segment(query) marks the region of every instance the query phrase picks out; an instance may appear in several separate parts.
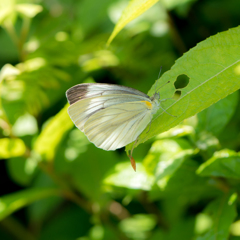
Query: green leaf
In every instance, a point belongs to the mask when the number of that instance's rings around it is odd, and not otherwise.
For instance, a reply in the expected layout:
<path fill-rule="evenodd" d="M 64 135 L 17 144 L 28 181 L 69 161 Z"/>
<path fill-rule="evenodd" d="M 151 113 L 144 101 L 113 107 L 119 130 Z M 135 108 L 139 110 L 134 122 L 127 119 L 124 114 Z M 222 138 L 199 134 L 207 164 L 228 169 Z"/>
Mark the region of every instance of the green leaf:
<path fill-rule="evenodd" d="M 2 80 L 3 81 L 4 79 L 9 80 L 12 78 L 14 78 L 12 77 L 18 75 L 22 72 L 19 69 L 10 64 L 5 64 L 2 68 L 0 74 L 0 84 Z"/>
<path fill-rule="evenodd" d="M 189 77 L 189 84 L 184 88 L 177 90 L 181 92 L 181 97 L 176 100 L 172 99 L 168 99 L 160 104 L 165 111 L 164 111 L 160 108 L 153 118 L 150 131 L 149 132 L 147 127 L 140 136 L 138 143 L 144 142 L 150 138 L 175 126 L 185 119 L 190 117 L 210 106 L 216 102 L 234 92 L 240 88 L 240 27 L 237 27 L 211 37 L 202 42 L 179 58 L 170 70 L 163 74 L 161 78 L 151 89 L 148 95 L 150 96 L 154 95 L 155 89 L 157 89 L 169 81 L 171 81 L 159 90 L 161 99 L 172 98 L 176 90 L 174 84 L 178 77 L 178 76 L 183 75 Z M 132 146 L 132 143 L 126 147 L 126 151 L 130 150 Z M 166 111 L 176 117 L 170 115 L 165 112 Z"/>
<path fill-rule="evenodd" d="M 4 139 L 0 139 L 0 159 L 7 159 L 12 157 L 16 157 L 24 155 L 26 150 L 26 147 L 24 143 L 21 139 L 17 139 L 3 138 Z"/>
<path fill-rule="evenodd" d="M 234 202 L 230 202 L 228 201 L 232 198 L 230 194 L 225 194 L 224 196 L 214 201 L 209 204 L 204 212 L 209 215 L 210 215 L 213 221 L 213 224 L 210 230 L 204 235 L 197 238 L 197 240 L 227 240 L 228 238 L 230 225 L 231 225 L 236 215 L 235 203 Z"/>
<path fill-rule="evenodd" d="M 136 18 L 140 15 L 146 11 L 151 7 L 157 2 L 160 0 L 131 0 L 128 5 L 124 10 L 120 19 L 116 25 L 112 33 L 107 42 L 107 45 L 111 45 L 110 44 L 117 34 L 131 21 Z"/>
<path fill-rule="evenodd" d="M 122 231 L 131 239 L 147 239 L 148 235 L 148 232 L 152 230 L 156 225 L 156 218 L 154 215 L 146 214 L 135 214 L 133 217 L 129 218 L 127 218 L 121 221 L 119 226 Z"/>
<path fill-rule="evenodd" d="M 195 239 L 193 238 L 194 222 L 194 218 L 189 218 L 189 217 L 186 219 L 182 219 L 175 224 L 167 231 L 160 230 L 159 228 L 153 234 L 150 238 L 146 238 L 149 240 L 191 240 Z"/>
<path fill-rule="evenodd" d="M 106 0 L 97 1 L 95 0 L 89 0 L 87 1 L 77 1 L 77 12 L 76 10 L 77 16 L 78 24 L 80 24 L 81 28 L 86 35 L 88 33 L 104 22 L 106 18 L 108 12 L 108 8 L 111 3 L 112 5 L 112 1 Z M 94 13 L 94 17 L 93 18 L 92 13 Z"/>
<path fill-rule="evenodd" d="M 85 135 L 77 129 L 75 129 L 69 134 L 69 138 L 66 138 L 59 146 L 56 156 L 54 164 L 55 168 L 57 174 L 67 176 L 74 185 L 77 190 L 87 196 L 91 199 L 98 202 L 107 200 L 102 197 L 104 190 L 102 187 L 103 180 L 108 172 L 112 169 L 119 159 L 117 153 L 112 151 L 109 152 L 98 148 L 93 144 L 89 142 L 89 141 Z M 70 151 L 69 146 L 73 146 Z"/>
<path fill-rule="evenodd" d="M 64 134 L 68 131 L 73 127 L 73 124 L 67 112 L 67 109 L 69 105 L 67 104 L 54 118 L 50 120 L 50 121 L 47 125 L 42 131 L 38 137 L 34 145 L 34 150 L 38 153 L 45 159 L 49 161 L 53 160 L 56 152 L 56 148 L 62 140 Z"/>
<path fill-rule="evenodd" d="M 239 240 L 240 236 L 240 220 L 238 220 L 232 224 L 230 229 L 231 235 L 236 236 L 238 236 L 237 240 L 238 239 Z M 231 240 L 233 240 L 232 238 Z"/>
<path fill-rule="evenodd" d="M 186 140 L 182 139 L 172 140 L 167 139 L 165 140 L 159 140 L 154 142 L 148 154 L 144 160 L 143 163 L 147 170 L 156 176 L 156 180 L 159 181 L 159 185 L 165 185 L 171 176 L 181 165 L 185 159 L 185 157 L 190 155 L 194 153 L 194 150 L 190 144 Z"/>
<path fill-rule="evenodd" d="M 33 158 L 27 158 L 27 159 L 23 157 L 19 157 L 17 158 L 10 158 L 7 162 L 8 171 L 10 176 L 14 181 L 20 185 L 26 186 L 26 185 L 30 184 L 31 181 L 34 175 L 35 171 L 37 167 L 37 160 Z"/>
<path fill-rule="evenodd" d="M 223 128 L 224 128 L 231 118 L 236 109 L 238 101 L 239 95 L 238 91 L 232 94 L 214 104 L 197 115 L 198 119 L 198 124 L 196 130 L 197 131 L 203 131 L 203 130 L 211 132 L 216 135 L 216 134 L 220 133 Z"/>
<path fill-rule="evenodd" d="M 158 139 L 173 138 L 177 138 L 185 136 L 194 134 L 195 132 L 194 128 L 192 126 L 181 124 L 177 125 L 176 127 L 172 128 L 167 131 L 160 134 L 155 137 Z"/>
<path fill-rule="evenodd" d="M 211 150 L 214 149 L 214 152 L 219 146 L 219 142 L 218 138 L 217 138 L 210 133 L 211 132 L 201 131 L 197 136 L 196 142 L 195 143 L 198 148 L 205 151 L 208 150 L 210 155 L 209 155 L 210 157 L 213 153 L 211 155 Z"/>
<path fill-rule="evenodd" d="M 195 222 L 195 233 L 199 235 L 206 233 L 206 231 L 207 231 L 212 227 L 213 223 L 212 218 L 208 215 L 204 213 L 200 213 L 198 214 L 197 214 Z"/>
<path fill-rule="evenodd" d="M 16 7 L 17 12 L 18 12 L 24 16 L 29 18 L 33 18 L 34 17 L 43 10 L 43 7 L 39 5 L 35 4 L 17 4 Z"/>
<path fill-rule="evenodd" d="M 52 196 L 59 195 L 60 191 L 56 189 L 42 189 L 38 188 L 40 189 L 30 189 L 21 191 L 7 195 L 4 196 L 0 198 L 0 220 L 4 219 L 6 217 L 16 211 L 30 204 L 35 201 Z"/>
<path fill-rule="evenodd" d="M 114 171 L 107 176 L 104 180 L 104 184 L 111 185 L 119 187 L 123 187 L 131 189 L 135 189 L 150 190 L 154 182 L 154 176 L 153 176 L 146 172 L 146 170 L 142 164 L 137 162 L 136 167 L 137 169 L 136 174 L 133 170 L 130 164 L 130 162 L 126 162 L 124 163 L 120 163 L 116 165 Z"/>
<path fill-rule="evenodd" d="M 169 180 L 168 180 L 166 185 L 160 184 L 165 187 L 161 189 L 163 191 L 159 191 L 159 187 L 157 186 L 152 187 L 150 194 L 150 198 L 154 200 L 163 198 L 167 199 L 172 198 L 174 199 L 177 198 L 184 202 L 184 201 L 188 203 L 194 201 L 194 202 L 200 199 L 209 198 L 207 199 L 214 197 L 219 194 L 219 190 L 213 186 L 209 185 L 208 179 L 200 177 L 196 174 L 196 172 L 198 165 L 195 161 L 187 158 L 182 164 L 175 172 Z"/>
<path fill-rule="evenodd" d="M 14 136 L 18 136 L 21 137 L 27 135 L 33 135 L 37 133 L 38 131 L 37 121 L 35 117 L 27 113 L 19 117 L 15 123 L 12 128 L 12 133 L 13 131 Z"/>
<path fill-rule="evenodd" d="M 17 15 L 18 13 L 24 16 L 25 17 L 32 18 L 34 17 L 43 10 L 43 7 L 41 5 L 26 3 L 21 3 L 17 4 L 15 0 L 1 0 L 0 3 L 0 25 L 3 24 L 8 25 L 9 21 L 10 22 L 14 23 Z"/>
<path fill-rule="evenodd" d="M 161 0 L 161 2 L 166 8 L 170 10 L 174 8 L 185 4 L 188 3 L 194 2 L 196 0 Z"/>
<path fill-rule="evenodd" d="M 4 66 L 1 72 L 0 80 L 6 80 L 2 82 L 1 96 L 2 100 L 2 106 L 7 116 L 10 123 L 14 124 L 17 118 L 23 115 L 27 112 L 35 116 L 39 114 L 39 112 L 55 102 L 65 95 L 65 90 L 73 84 L 68 81 L 72 78 L 66 71 L 58 68 L 58 64 L 51 65 L 46 58 L 40 57 L 38 56 L 27 60 L 18 64 L 14 67 L 8 64 Z M 59 58 L 65 58 L 57 56 Z"/>
<path fill-rule="evenodd" d="M 82 209 L 77 206 L 73 204 L 70 204 L 60 208 L 62 209 L 53 215 L 55 216 L 50 218 L 49 224 L 43 224 L 43 226 L 40 232 L 39 233 L 38 239 L 41 240 L 45 240 L 51 238 L 50 236 L 55 236 L 52 238 L 56 239 L 63 240 L 84 239 L 83 240 L 85 239 L 79 236 L 84 236 L 88 230 L 91 226 L 91 222 L 90 220 L 91 216 Z"/>
<path fill-rule="evenodd" d="M 14 8 L 15 6 L 15 1 L 13 0 L 1 0 L 0 3 L 0 25 L 1 25 L 8 21 L 13 23 L 15 21 L 16 17 L 16 12 Z"/>
<path fill-rule="evenodd" d="M 201 176 L 215 176 L 231 178 L 235 178 L 239 179 L 240 177 L 240 154 L 237 153 L 231 150 L 225 149 L 214 153 L 214 156 L 204 163 L 197 169 L 197 173 Z"/>

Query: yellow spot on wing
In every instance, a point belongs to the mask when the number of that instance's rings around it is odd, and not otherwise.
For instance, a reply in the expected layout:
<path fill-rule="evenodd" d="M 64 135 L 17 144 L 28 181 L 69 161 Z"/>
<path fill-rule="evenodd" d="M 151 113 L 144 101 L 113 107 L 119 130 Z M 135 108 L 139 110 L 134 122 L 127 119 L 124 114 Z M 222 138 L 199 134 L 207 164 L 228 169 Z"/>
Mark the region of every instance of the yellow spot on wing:
<path fill-rule="evenodd" d="M 148 109 L 152 109 L 152 104 L 150 102 L 146 101 L 141 101 L 144 102 L 146 104 Z"/>

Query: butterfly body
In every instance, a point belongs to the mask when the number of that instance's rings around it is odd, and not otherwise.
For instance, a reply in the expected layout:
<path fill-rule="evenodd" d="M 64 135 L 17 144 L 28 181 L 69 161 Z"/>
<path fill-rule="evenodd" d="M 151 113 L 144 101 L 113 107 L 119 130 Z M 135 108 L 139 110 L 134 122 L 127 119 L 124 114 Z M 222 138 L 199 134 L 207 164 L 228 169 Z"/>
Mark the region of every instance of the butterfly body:
<path fill-rule="evenodd" d="M 141 133 L 151 121 L 152 115 L 156 113 L 159 107 L 160 101 L 159 93 L 155 93 L 153 97 L 151 97 L 135 89 L 123 86 L 111 84 L 106 84 L 95 83 L 91 84 L 80 84 L 72 87 L 65 93 L 70 104 L 68 111 L 69 115 L 74 123 L 88 138 L 88 139 L 98 147 L 107 150 L 114 150 L 122 147 L 136 140 Z"/>

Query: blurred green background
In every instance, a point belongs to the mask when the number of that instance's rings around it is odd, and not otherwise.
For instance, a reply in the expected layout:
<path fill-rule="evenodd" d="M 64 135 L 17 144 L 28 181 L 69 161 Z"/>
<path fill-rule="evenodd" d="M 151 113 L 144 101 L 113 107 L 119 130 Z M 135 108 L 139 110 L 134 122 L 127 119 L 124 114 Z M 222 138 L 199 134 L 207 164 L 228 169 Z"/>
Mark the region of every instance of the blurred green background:
<path fill-rule="evenodd" d="M 124 149 L 109 152 L 96 148 L 72 123 L 67 113 L 66 90 L 76 84 L 86 82 L 111 83 L 132 87 L 147 93 L 157 78 L 161 66 L 163 72 L 167 71 L 182 54 L 210 36 L 237 26 L 240 22 L 240 2 L 236 0 L 162 0 L 129 24 L 119 33 L 107 49 L 106 43 L 128 0 L 0 0 L 0 145 L 0 196 L 0 239 L 7 240 L 113 240 L 146 240 L 209 240 L 240 239 L 239 197 L 240 189 L 240 114 L 239 93 L 236 92 L 195 116 L 187 119 L 178 126 L 138 146 L 133 152 L 137 163 L 137 173 L 133 171 Z M 178 88 L 185 85 L 184 79 L 180 79 Z"/>

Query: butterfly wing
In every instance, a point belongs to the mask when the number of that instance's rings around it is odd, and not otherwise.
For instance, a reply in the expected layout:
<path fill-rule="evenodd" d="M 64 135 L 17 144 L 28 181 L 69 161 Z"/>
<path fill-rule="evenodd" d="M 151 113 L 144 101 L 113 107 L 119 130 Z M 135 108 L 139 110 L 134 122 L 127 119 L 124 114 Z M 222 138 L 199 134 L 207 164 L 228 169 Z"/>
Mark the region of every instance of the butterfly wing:
<path fill-rule="evenodd" d="M 84 132 L 90 141 L 94 143 L 98 147 L 107 150 L 114 150 L 122 147 L 134 141 L 142 131 L 143 131 L 150 121 L 151 117 L 151 106 L 149 109 L 149 103 L 152 107 L 151 101 L 147 95 L 137 90 L 123 86 L 110 84 L 79 84 L 69 89 L 66 94 L 68 100 L 71 105 L 68 109 L 68 112 L 72 120 L 79 129 Z"/>
<path fill-rule="evenodd" d="M 80 130 L 84 132 L 84 125 L 90 116 L 111 106 L 121 103 L 139 101 L 146 101 L 146 99 L 140 96 L 127 94 L 123 94 L 121 95 L 117 94 L 113 94 L 111 95 L 106 95 L 97 97 L 87 98 L 78 101 L 72 104 L 68 109 L 68 111 L 69 115 L 74 123 Z"/>
<path fill-rule="evenodd" d="M 91 115 L 112 105 L 126 102 L 139 101 L 146 101 L 146 100 L 150 101 L 149 97 L 145 94 L 135 89 L 123 86 L 111 84 L 98 84 L 89 83 L 85 84 L 79 84 L 69 89 L 66 94 L 68 100 L 71 105 L 68 109 L 68 112 L 72 120 L 79 129 L 83 132 L 83 127 L 85 122 Z"/>
<path fill-rule="evenodd" d="M 152 112 L 144 101 L 138 101 L 134 102 L 129 102 L 113 105 L 90 116 L 88 120 L 84 123 L 84 132 L 90 141 L 94 143 L 96 146 L 105 150 L 114 150 L 123 147 L 137 139 L 140 134 L 147 126 L 151 120 L 151 114 Z"/>

